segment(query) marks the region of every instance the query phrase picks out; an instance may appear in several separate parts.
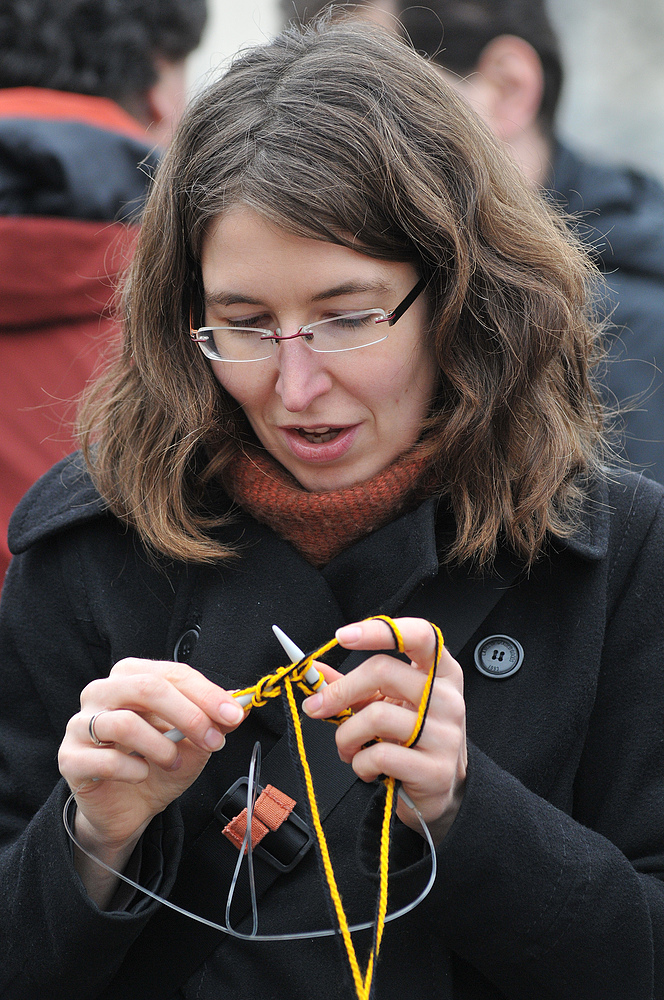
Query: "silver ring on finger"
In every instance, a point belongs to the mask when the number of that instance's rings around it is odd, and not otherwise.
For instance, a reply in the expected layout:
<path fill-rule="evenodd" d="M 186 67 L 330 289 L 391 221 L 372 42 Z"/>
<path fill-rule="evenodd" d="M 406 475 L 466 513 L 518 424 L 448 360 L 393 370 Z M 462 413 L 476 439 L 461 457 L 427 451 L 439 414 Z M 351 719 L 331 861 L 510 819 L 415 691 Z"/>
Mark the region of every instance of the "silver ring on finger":
<path fill-rule="evenodd" d="M 96 734 L 95 723 L 99 716 L 111 710 L 102 710 L 94 714 L 93 714 L 89 721 L 88 729 L 91 741 L 95 746 L 102 747 L 107 747 L 115 745 L 113 741 L 107 742 L 100 740 Z"/>

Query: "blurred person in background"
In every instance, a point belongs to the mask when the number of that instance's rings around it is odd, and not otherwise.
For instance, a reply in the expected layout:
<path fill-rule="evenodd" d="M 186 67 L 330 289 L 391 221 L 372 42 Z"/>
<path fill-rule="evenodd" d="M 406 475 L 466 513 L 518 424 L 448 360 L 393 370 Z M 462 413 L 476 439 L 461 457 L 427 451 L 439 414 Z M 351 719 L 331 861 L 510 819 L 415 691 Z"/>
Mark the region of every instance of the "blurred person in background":
<path fill-rule="evenodd" d="M 340 12 L 357 14 L 409 37 L 415 49 L 431 58 L 447 79 L 469 102 L 509 149 L 531 182 L 548 190 L 556 203 L 578 220 L 578 232 L 593 248 L 606 279 L 606 308 L 612 320 L 608 343 L 609 361 L 604 379 L 610 405 L 621 404 L 626 456 L 633 467 L 664 483 L 664 389 L 661 371 L 664 348 L 664 190 L 655 179 L 628 168 L 587 161 L 561 143 L 555 134 L 554 121 L 563 82 L 563 69 L 559 45 L 542 0 L 436 0 L 426 4 L 397 0 L 371 0 L 367 3 L 334 5 Z M 281 0 L 284 17 L 307 21 L 330 7 L 330 3 L 313 3 L 308 0 Z"/>
<path fill-rule="evenodd" d="M 117 273 L 126 263 L 134 229 L 157 159 L 185 105 L 185 58 L 199 43 L 206 19 L 206 0 L 0 0 L 0 349 L 1 353 L 0 430 L 0 586 L 8 563 L 7 526 L 13 507 L 36 478 L 72 449 L 72 399 L 80 393 L 106 350 L 114 327 L 109 307 Z"/>

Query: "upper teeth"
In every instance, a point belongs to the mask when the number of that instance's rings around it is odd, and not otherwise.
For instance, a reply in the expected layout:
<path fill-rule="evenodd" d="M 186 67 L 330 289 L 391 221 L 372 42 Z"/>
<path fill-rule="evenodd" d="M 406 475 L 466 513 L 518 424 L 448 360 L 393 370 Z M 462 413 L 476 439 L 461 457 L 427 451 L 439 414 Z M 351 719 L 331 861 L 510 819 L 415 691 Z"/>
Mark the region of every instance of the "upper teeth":
<path fill-rule="evenodd" d="M 330 440 L 338 431 L 329 427 L 312 430 L 303 428 L 300 428 L 300 433 L 308 439 L 313 439 L 317 441 Z"/>

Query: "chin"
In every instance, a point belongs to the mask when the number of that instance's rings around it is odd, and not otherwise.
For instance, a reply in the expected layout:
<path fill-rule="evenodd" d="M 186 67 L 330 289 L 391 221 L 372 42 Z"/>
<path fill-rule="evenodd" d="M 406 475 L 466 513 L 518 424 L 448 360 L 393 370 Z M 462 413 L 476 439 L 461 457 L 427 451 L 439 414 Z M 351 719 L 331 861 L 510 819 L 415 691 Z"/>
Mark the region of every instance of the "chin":
<path fill-rule="evenodd" d="M 326 470 L 298 470 L 290 469 L 291 474 L 295 477 L 303 488 L 311 492 L 329 492 L 351 488 L 374 476 L 379 470 L 372 469 L 364 473 L 359 470 L 336 470 L 331 468 Z"/>

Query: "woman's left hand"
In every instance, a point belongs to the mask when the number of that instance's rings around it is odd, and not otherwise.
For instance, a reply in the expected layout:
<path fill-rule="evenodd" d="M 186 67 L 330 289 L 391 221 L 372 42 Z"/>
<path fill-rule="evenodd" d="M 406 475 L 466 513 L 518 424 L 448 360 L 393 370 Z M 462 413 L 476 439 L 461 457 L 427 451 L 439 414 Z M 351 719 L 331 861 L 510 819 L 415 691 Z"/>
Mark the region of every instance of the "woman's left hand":
<path fill-rule="evenodd" d="M 463 674 L 459 665 L 444 647 L 436 674 L 425 724 L 419 740 L 413 748 L 404 747 L 415 727 L 418 709 L 435 652 L 435 637 L 431 625 L 422 618 L 403 618 L 394 620 L 403 638 L 406 653 L 411 659 L 411 665 L 386 654 L 373 655 L 348 674 L 339 676 L 317 694 L 305 700 L 304 707 L 309 717 L 325 719 L 350 706 L 355 713 L 339 727 L 336 739 L 341 759 L 349 763 L 362 780 L 369 782 L 384 774 L 397 778 L 426 821 L 436 842 L 442 841 L 457 815 L 463 796 L 467 766 Z M 382 620 L 369 620 L 341 627 L 335 634 L 342 647 L 361 650 L 384 649 L 395 643 L 389 626 Z M 399 798 L 397 815 L 407 825 L 420 833 L 421 829 L 417 816 Z"/>

